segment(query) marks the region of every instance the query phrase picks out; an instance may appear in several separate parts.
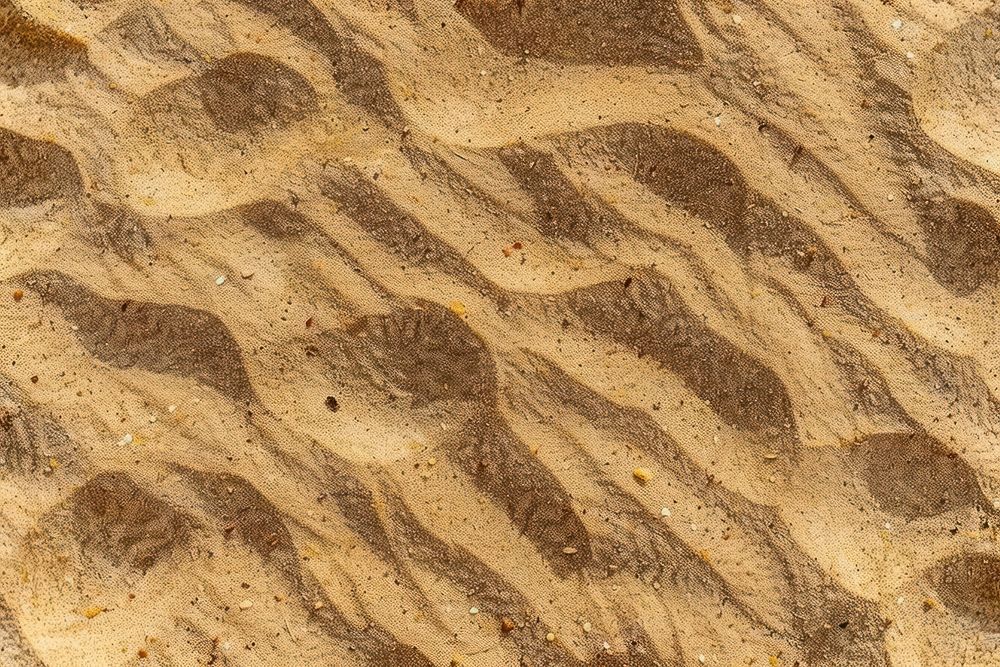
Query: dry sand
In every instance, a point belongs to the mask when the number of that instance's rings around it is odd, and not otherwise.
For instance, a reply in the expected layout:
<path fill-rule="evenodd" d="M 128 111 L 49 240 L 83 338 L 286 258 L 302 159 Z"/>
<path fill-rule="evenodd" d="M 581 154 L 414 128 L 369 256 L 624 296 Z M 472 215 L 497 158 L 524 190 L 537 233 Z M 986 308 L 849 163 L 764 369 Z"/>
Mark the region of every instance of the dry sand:
<path fill-rule="evenodd" d="M 1000 479 L 997 297 L 1000 292 L 1000 13 L 982 0 L 21 0 L 0 0 L 0 663 L 5 666 L 631 665 L 900 666 L 1000 664 Z"/>

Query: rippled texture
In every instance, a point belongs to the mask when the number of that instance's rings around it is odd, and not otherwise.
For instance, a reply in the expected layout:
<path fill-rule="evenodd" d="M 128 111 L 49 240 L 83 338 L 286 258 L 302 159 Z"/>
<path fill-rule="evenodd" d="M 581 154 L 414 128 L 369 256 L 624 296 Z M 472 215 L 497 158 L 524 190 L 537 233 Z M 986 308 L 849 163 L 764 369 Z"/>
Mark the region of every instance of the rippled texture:
<path fill-rule="evenodd" d="M 388 0 L 0 1 L 0 666 L 110 665 L 587 667 L 1000 665 L 999 518 L 1000 349 L 994 333 L 1000 282 L 1000 191 L 995 132 L 1000 15 L 980 3 L 730 0 Z"/>

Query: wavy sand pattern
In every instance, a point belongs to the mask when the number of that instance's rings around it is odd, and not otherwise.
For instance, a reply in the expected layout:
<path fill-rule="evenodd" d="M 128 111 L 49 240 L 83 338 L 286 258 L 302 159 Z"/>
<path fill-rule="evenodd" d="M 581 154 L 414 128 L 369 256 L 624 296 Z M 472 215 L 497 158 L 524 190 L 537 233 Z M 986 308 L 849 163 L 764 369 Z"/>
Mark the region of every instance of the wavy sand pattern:
<path fill-rule="evenodd" d="M 1000 283 L 1000 13 L 987 0 L 454 0 L 0 0 L 0 666 L 130 665 L 807 666 L 1000 665 L 1000 345 L 994 331 Z"/>

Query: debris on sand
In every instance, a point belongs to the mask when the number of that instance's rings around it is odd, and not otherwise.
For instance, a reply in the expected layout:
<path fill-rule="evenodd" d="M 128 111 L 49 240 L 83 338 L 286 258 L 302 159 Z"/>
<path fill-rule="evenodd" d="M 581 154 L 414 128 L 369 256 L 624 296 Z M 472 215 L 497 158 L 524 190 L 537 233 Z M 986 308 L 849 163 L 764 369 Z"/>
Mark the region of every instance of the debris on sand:
<path fill-rule="evenodd" d="M 105 610 L 103 607 L 94 605 L 95 606 L 88 606 L 81 610 L 81 615 L 88 619 L 92 619 L 100 614 Z"/>
<path fill-rule="evenodd" d="M 633 471 L 633 476 L 640 484 L 644 484 L 651 480 L 653 476 L 652 472 L 648 469 L 644 467 L 636 467 Z"/>

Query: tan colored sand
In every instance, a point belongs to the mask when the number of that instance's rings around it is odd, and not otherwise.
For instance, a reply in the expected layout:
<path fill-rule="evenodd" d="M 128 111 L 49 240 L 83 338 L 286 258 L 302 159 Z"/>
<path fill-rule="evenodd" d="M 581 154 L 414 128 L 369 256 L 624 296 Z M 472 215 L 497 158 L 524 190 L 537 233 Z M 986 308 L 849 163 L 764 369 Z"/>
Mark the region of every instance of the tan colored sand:
<path fill-rule="evenodd" d="M 741 1 L 357 0 L 0 1 L 0 665 L 474 665 L 988 665 L 1000 663 L 997 430 L 1000 423 L 996 302 L 1000 281 L 997 111 L 1000 17 L 988 2 Z"/>

